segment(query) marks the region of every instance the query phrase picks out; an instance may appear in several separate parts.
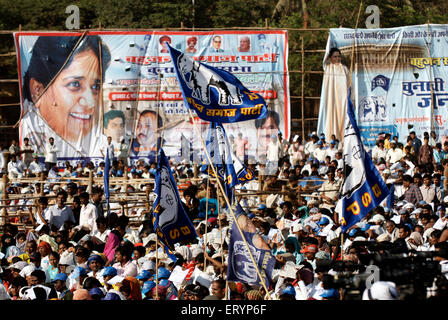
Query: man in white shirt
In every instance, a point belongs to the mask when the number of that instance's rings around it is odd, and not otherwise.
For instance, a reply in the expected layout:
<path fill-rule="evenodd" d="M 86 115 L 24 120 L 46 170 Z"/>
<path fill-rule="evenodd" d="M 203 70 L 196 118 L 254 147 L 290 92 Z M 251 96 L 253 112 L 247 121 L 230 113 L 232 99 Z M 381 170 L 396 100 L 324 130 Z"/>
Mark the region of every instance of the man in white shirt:
<path fill-rule="evenodd" d="M 329 146 L 330 147 L 326 149 L 326 156 L 330 156 L 330 159 L 331 161 L 336 160 L 336 154 L 338 151 L 338 149 L 336 147 L 336 142 L 334 141 L 330 141 Z"/>
<path fill-rule="evenodd" d="M 93 234 L 96 230 L 96 219 L 99 217 L 97 208 L 94 204 L 89 201 L 89 195 L 87 192 L 83 192 L 79 195 L 81 203 L 81 207 L 79 221 L 79 226 L 77 226 L 77 230 L 83 230 L 89 234 Z"/>
<path fill-rule="evenodd" d="M 111 136 L 108 136 L 106 141 L 100 151 L 104 159 L 106 159 L 107 152 L 109 155 L 109 160 L 111 161 L 114 159 L 115 155 L 115 145 L 113 141 Z"/>
<path fill-rule="evenodd" d="M 29 144 L 29 140 L 28 138 L 24 138 L 24 143 L 21 148 L 21 152 L 23 153 L 23 161 L 28 168 L 29 165 L 33 159 L 33 154 L 35 151 L 33 146 Z"/>
<path fill-rule="evenodd" d="M 317 146 L 317 142 L 319 139 L 316 135 L 312 135 L 311 140 L 306 143 L 305 146 L 305 155 L 308 156 L 313 156 L 314 148 L 315 150 Z"/>
<path fill-rule="evenodd" d="M 8 164 L 8 176 L 11 180 L 12 179 L 22 178 L 23 174 L 24 174 L 26 169 L 25 165 L 16 155 L 12 155 L 10 160 Z"/>
<path fill-rule="evenodd" d="M 65 205 L 66 198 L 66 194 L 64 191 L 60 191 L 57 193 L 56 204 L 50 207 L 48 211 L 48 223 L 50 226 L 54 226 L 57 230 L 61 229 L 66 221 L 71 221 L 76 224 L 76 221 L 72 209 L 68 206 Z"/>
<path fill-rule="evenodd" d="M 57 152 L 59 152 L 58 148 L 57 147 L 54 143 L 54 138 L 50 136 L 49 141 L 50 142 L 46 145 L 45 152 L 45 162 L 47 171 L 49 171 L 57 162 Z"/>
<path fill-rule="evenodd" d="M 374 147 L 373 146 L 372 153 L 372 158 L 374 161 L 378 161 L 381 157 L 382 158 L 385 160 L 387 155 L 388 150 L 384 147 L 384 140 L 380 139 L 380 141 L 379 139 Z"/>
<path fill-rule="evenodd" d="M 28 175 L 32 177 L 37 177 L 41 172 L 45 171 L 45 168 L 44 164 L 39 162 L 38 157 L 35 153 L 33 156 L 33 161 L 29 164 L 28 171 Z"/>
<path fill-rule="evenodd" d="M 390 165 L 391 165 L 401 160 L 404 156 L 403 150 L 399 148 L 398 149 L 395 141 L 391 141 L 390 144 L 391 144 L 391 148 L 388 151 L 386 157 L 386 162 Z"/>
<path fill-rule="evenodd" d="M 318 148 L 314 149 L 313 156 L 315 158 L 321 163 L 325 161 L 326 153 L 326 149 L 324 149 L 324 146 L 322 141 L 320 139 L 317 143 L 317 147 Z"/>

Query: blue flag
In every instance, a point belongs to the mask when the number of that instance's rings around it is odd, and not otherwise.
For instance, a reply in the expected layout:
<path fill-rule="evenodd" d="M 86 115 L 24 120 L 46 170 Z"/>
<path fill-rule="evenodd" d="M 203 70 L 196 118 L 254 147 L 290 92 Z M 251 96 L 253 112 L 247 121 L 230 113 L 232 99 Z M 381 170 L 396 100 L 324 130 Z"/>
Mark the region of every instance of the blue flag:
<path fill-rule="evenodd" d="M 250 170 L 246 168 L 244 164 L 238 159 L 231 149 L 224 127 L 219 123 L 211 122 L 206 143 L 206 149 L 217 172 L 219 180 L 223 183 L 226 194 L 230 201 L 233 199 L 233 187 L 237 185 L 254 179 L 254 176 Z M 209 175 L 214 176 L 214 172 L 210 165 L 207 157 L 205 157 L 202 164 L 201 171 L 206 173 Z"/>
<path fill-rule="evenodd" d="M 395 188 L 393 182 L 389 190 L 390 194 L 387 199 L 386 205 L 390 212 L 393 208 L 395 199 Z"/>
<path fill-rule="evenodd" d="M 353 107 L 351 100 L 351 89 L 348 95 L 348 107 L 345 127 L 343 152 L 344 156 L 344 180 L 341 186 L 341 199 L 338 203 L 338 209 L 341 219 L 340 223 L 342 232 L 346 232 L 346 230 L 358 222 L 383 201 L 389 194 L 389 190 L 379 172 L 374 165 L 361 140 L 359 129 L 356 122 Z"/>
<path fill-rule="evenodd" d="M 174 244 L 187 240 L 196 238 L 197 236 L 195 229 L 184 209 L 179 195 L 177 186 L 174 179 L 167 159 L 162 148 L 159 151 L 157 167 L 155 178 L 155 187 L 154 191 L 156 196 L 153 206 L 154 224 L 154 229 L 160 241 L 172 251 L 174 248 Z"/>
<path fill-rule="evenodd" d="M 106 201 L 107 211 L 107 217 L 109 217 L 110 213 L 110 196 L 109 183 L 110 165 L 109 152 L 106 152 L 105 166 L 103 175 L 104 181 L 104 189 Z"/>
<path fill-rule="evenodd" d="M 258 234 L 256 228 L 247 216 L 239 203 L 234 209 L 236 221 L 240 227 L 246 241 L 245 243 L 235 222 L 232 223 L 229 247 L 227 275 L 227 280 L 246 283 L 250 285 L 261 285 L 264 283 L 268 288 L 272 278 L 272 273 L 276 259 L 272 254 L 270 248 L 261 235 Z M 248 246 L 256 263 L 256 267 L 249 255 Z M 257 272 L 257 267 L 263 279 L 262 281 Z"/>
<path fill-rule="evenodd" d="M 181 88 L 186 107 L 194 110 L 199 118 L 212 122 L 227 123 L 237 122 L 263 118 L 267 117 L 267 106 L 265 101 L 259 94 L 249 91 L 232 73 L 198 62 L 193 58 L 169 46 L 169 49 L 178 80 Z"/>

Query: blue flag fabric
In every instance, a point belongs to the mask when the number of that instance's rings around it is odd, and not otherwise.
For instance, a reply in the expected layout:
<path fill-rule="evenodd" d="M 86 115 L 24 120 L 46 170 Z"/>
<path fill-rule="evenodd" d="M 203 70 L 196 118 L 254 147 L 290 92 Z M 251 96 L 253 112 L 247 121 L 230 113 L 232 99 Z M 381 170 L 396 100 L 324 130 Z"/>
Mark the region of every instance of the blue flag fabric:
<path fill-rule="evenodd" d="M 109 152 L 106 152 L 105 166 L 103 174 L 104 182 L 104 191 L 106 200 L 107 212 L 107 217 L 109 217 L 110 213 L 110 196 L 109 183 L 110 165 Z"/>
<path fill-rule="evenodd" d="M 341 231 L 345 233 L 349 228 L 358 222 L 383 201 L 389 194 L 389 190 L 379 172 L 374 165 L 361 140 L 359 129 L 356 122 L 353 107 L 351 100 L 351 89 L 348 96 L 348 107 L 345 125 L 344 142 L 343 152 L 344 156 L 344 180 L 341 186 L 341 200 L 337 203 L 340 208 L 339 212 L 341 219 Z"/>
<path fill-rule="evenodd" d="M 233 199 L 233 188 L 238 184 L 247 182 L 254 179 L 254 176 L 250 170 L 246 168 L 244 164 L 240 161 L 232 151 L 224 128 L 220 123 L 211 122 L 206 143 L 206 149 L 217 172 L 218 178 L 224 185 L 227 197 L 231 200 Z M 213 176 L 215 175 L 206 156 L 202 164 L 201 171 Z"/>
<path fill-rule="evenodd" d="M 168 161 L 162 148 L 159 151 L 157 167 L 155 178 L 155 187 L 154 191 L 156 196 L 153 206 L 154 224 L 154 228 L 160 241 L 171 250 L 174 250 L 174 244 L 187 240 L 194 239 L 197 237 L 195 229 L 184 209 L 179 195 L 177 186 L 173 177 Z"/>
<path fill-rule="evenodd" d="M 267 117 L 267 105 L 262 96 L 247 89 L 234 75 L 229 72 L 201 63 L 168 45 L 174 67 L 182 92 L 186 107 L 194 110 L 199 118 L 212 122 L 229 123 L 244 121 Z"/>
<path fill-rule="evenodd" d="M 395 197 L 394 192 L 395 194 L 395 189 L 394 184 L 392 184 L 389 190 L 390 194 L 387 199 L 386 204 L 386 205 L 390 212 L 393 208 L 394 202 L 395 201 Z"/>
<path fill-rule="evenodd" d="M 235 222 L 232 222 L 229 249 L 227 275 L 227 280 L 246 283 L 250 285 L 261 285 L 264 283 L 268 288 L 272 278 L 272 273 L 276 260 L 271 251 L 268 245 L 261 236 L 257 232 L 256 228 L 247 216 L 241 206 L 239 205 L 233 206 L 236 220 L 241 229 L 247 244 L 245 244 L 240 232 Z M 249 255 L 248 246 L 257 265 L 256 267 Z M 257 267 L 263 279 L 262 281 L 257 272 Z"/>

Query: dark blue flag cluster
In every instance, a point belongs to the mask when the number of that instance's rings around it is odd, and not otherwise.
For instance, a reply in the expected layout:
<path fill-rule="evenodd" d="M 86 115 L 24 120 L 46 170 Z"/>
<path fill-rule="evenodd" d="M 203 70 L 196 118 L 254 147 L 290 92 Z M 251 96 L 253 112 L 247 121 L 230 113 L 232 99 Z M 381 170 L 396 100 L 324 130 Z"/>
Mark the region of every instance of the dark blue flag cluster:
<path fill-rule="evenodd" d="M 232 151 L 224 128 L 221 124 L 212 122 L 210 125 L 209 131 L 206 143 L 206 148 L 209 155 L 218 175 L 218 179 L 223 183 L 226 194 L 230 201 L 233 199 L 233 188 L 237 185 L 254 179 L 254 176 L 251 171 L 247 169 L 244 165 L 236 156 Z M 214 176 L 214 173 L 207 158 L 205 158 L 202 165 L 201 170 L 209 175 Z"/>
<path fill-rule="evenodd" d="M 167 159 L 162 148 L 159 151 L 155 180 L 155 190 L 156 199 L 153 206 L 154 222 L 154 228 L 160 241 L 167 246 L 170 250 L 174 250 L 174 244 L 191 239 L 195 239 L 197 235 L 194 227 L 183 207 L 174 178 Z"/>
<path fill-rule="evenodd" d="M 272 278 L 272 273 L 276 259 L 272 254 L 270 248 L 263 238 L 258 234 L 255 226 L 247 216 L 239 204 L 234 208 L 236 219 L 232 224 L 229 248 L 227 276 L 227 281 L 236 281 L 246 283 L 250 285 L 261 285 L 264 283 L 268 288 Z M 247 242 L 247 247 L 236 224 L 238 223 Z M 249 254 L 248 247 L 256 263 L 255 266 Z M 257 267 L 263 279 L 260 279 L 256 268 Z"/>
<path fill-rule="evenodd" d="M 341 186 L 341 199 L 338 203 L 338 209 L 341 219 L 341 231 L 345 232 L 352 226 L 358 222 L 383 201 L 389 194 L 389 190 L 379 172 L 374 165 L 361 140 L 359 129 L 356 122 L 353 107 L 351 100 L 351 91 L 349 91 L 347 116 L 345 124 L 344 143 L 343 151 L 344 157 L 344 180 Z"/>
<path fill-rule="evenodd" d="M 266 117 L 267 113 L 267 106 L 265 101 L 259 94 L 249 91 L 234 75 L 229 72 L 215 68 L 199 62 L 179 51 L 169 46 L 171 56 L 186 106 L 195 111 L 198 117 L 211 122 L 228 123 L 257 119 Z"/>

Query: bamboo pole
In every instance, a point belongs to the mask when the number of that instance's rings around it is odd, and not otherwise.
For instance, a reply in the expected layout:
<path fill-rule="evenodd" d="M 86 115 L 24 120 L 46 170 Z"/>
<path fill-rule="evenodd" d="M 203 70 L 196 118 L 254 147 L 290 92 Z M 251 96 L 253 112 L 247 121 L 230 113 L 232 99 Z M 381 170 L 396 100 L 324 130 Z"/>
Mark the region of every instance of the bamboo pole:
<path fill-rule="evenodd" d="M 430 67 L 430 73 L 429 71 L 430 79 L 430 85 L 431 99 L 430 120 L 430 131 L 434 131 L 434 101 L 433 82 L 434 76 L 433 78 L 434 73 L 433 68 L 433 64 L 431 64 Z M 429 55 L 430 58 L 432 58 L 431 45 L 431 40 L 429 24 L 429 20 L 428 18 L 427 27 L 427 33 L 428 35 L 426 43 L 428 47 Z"/>
<path fill-rule="evenodd" d="M 5 205 L 8 198 L 7 187 L 8 181 L 8 177 L 5 173 L 2 178 L 3 190 L 3 195 L 2 197 L 4 201 L 3 202 Z M 5 224 L 7 221 L 7 217 L 8 213 L 6 209 L 7 208 L 5 208 L 1 210 L 1 214 L 0 214 L 2 222 L 2 224 Z"/>
<path fill-rule="evenodd" d="M 207 177 L 206 194 L 206 198 L 205 217 L 205 230 L 204 239 L 205 251 L 207 248 L 207 241 L 208 223 L 208 211 L 209 193 L 209 177 Z M 205 255 L 204 256 L 204 270 L 206 270 L 206 260 L 207 262 Z"/>
<path fill-rule="evenodd" d="M 306 140 L 305 139 L 305 129 L 304 110 L 305 110 L 304 105 L 305 104 L 304 97 L 304 89 L 305 75 L 304 71 L 305 71 L 304 61 L 305 57 L 304 46 L 304 41 L 302 36 L 301 39 L 301 66 L 301 72 L 302 70 L 301 77 L 301 110 L 302 130 L 302 141 Z"/>

